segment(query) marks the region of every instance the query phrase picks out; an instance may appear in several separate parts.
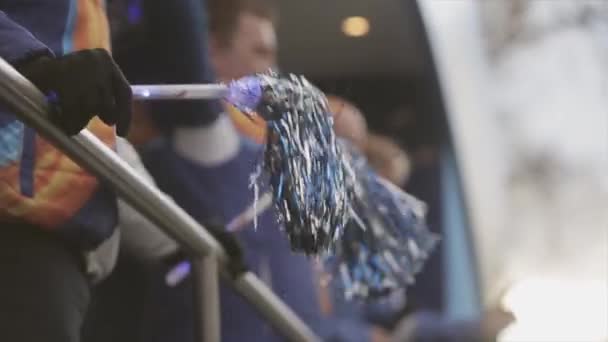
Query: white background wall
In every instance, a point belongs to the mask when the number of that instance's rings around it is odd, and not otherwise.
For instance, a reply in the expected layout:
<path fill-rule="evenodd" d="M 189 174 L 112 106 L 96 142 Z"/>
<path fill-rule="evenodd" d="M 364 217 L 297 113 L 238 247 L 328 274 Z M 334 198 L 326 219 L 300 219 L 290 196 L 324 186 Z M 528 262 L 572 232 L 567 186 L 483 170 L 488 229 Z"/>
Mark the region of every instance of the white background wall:
<path fill-rule="evenodd" d="M 551 311 L 560 313 L 563 321 L 552 321 L 552 332 L 534 331 L 543 328 L 541 323 L 530 324 L 527 329 L 511 331 L 506 340 L 556 338 L 593 340 L 599 336 L 608 336 L 608 1 L 501 1 L 477 2 L 465 0 L 420 0 L 431 39 L 446 101 L 471 212 L 483 276 L 484 294 L 488 302 L 498 299 L 497 294 L 513 285 L 519 289 L 508 296 L 510 303 L 532 302 L 524 311 L 521 306 L 514 310 L 530 312 L 537 310 L 546 322 L 551 320 Z M 565 298 L 578 298 L 569 305 Z M 549 294 L 559 297 L 544 301 Z"/>
<path fill-rule="evenodd" d="M 501 25 L 491 25 L 494 12 L 490 10 L 484 13 L 494 32 L 511 32 L 511 36 L 501 40 L 489 34 L 487 45 L 494 48 L 490 68 L 495 89 L 494 105 L 497 124 L 503 127 L 509 168 L 507 176 L 507 215 L 513 219 L 505 231 L 511 231 L 501 251 L 506 257 L 504 275 L 520 287 L 510 295 L 511 305 L 525 314 L 536 312 L 538 319 L 557 327 L 543 332 L 541 323 L 524 323 L 505 333 L 504 340 L 540 339 L 590 341 L 608 339 L 608 1 L 526 1 L 521 8 Z M 539 304 L 533 307 L 523 302 Z"/>

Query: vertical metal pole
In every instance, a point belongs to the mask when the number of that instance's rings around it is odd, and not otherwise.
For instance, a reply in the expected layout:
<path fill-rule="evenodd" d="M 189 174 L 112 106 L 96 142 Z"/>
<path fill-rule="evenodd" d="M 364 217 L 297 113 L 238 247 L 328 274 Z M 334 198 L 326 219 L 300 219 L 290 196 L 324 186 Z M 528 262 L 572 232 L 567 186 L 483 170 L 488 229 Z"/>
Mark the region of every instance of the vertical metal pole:
<path fill-rule="evenodd" d="M 197 342 L 219 342 L 221 338 L 220 319 L 219 286 L 219 272 L 217 259 L 211 255 L 207 255 L 196 259 L 192 261 L 192 272 L 194 283 L 193 287 L 195 303 L 195 322 L 194 326 L 195 332 L 195 337 Z"/>

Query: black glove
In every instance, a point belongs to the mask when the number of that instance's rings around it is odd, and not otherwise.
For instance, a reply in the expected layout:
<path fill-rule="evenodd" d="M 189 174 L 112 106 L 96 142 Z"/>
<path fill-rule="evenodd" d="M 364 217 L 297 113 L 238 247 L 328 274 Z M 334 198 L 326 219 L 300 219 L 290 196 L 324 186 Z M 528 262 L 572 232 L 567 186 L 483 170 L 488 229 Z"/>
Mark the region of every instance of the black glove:
<path fill-rule="evenodd" d="M 116 125 L 118 135 L 123 136 L 127 134 L 131 119 L 131 102 L 132 94 L 130 86 L 121 71 L 107 51 L 103 49 L 92 49 L 79 51 L 55 58 L 44 55 L 22 62 L 16 66 L 19 71 L 44 93 L 53 97 L 52 102 L 56 100 L 57 108 L 50 115 L 50 120 L 69 135 L 74 135 L 81 131 L 96 114 L 102 121 L 109 125 Z"/>
<path fill-rule="evenodd" d="M 233 277 L 235 278 L 248 269 L 244 260 L 243 250 L 239 242 L 234 234 L 226 231 L 224 226 L 207 223 L 205 226 L 208 230 L 224 248 L 229 258 L 228 265 L 228 270 Z"/>

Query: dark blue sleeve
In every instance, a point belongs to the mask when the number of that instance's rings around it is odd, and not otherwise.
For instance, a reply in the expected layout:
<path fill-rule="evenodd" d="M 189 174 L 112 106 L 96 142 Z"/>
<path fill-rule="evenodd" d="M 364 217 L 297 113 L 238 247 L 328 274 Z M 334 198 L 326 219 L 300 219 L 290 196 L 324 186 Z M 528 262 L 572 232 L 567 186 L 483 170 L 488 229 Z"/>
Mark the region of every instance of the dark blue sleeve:
<path fill-rule="evenodd" d="M 45 54 L 52 55 L 52 52 L 42 43 L 38 40 L 28 31 L 10 19 L 4 12 L 0 11 L 0 57 L 12 64 L 16 64 L 22 61 L 35 56 Z"/>
<path fill-rule="evenodd" d="M 144 83 L 173 84 L 187 84 L 210 83 L 216 81 L 209 59 L 207 41 L 207 17 L 205 11 L 205 1 L 197 0 L 147 0 L 142 3 L 144 33 L 146 42 L 143 54 L 133 62 L 148 64 L 148 69 L 143 78 Z M 153 119 L 157 122 L 158 126 L 168 131 L 177 126 L 205 126 L 214 121 L 222 110 L 222 104 L 216 100 L 195 100 L 181 101 L 162 101 L 154 102 L 150 109 Z"/>

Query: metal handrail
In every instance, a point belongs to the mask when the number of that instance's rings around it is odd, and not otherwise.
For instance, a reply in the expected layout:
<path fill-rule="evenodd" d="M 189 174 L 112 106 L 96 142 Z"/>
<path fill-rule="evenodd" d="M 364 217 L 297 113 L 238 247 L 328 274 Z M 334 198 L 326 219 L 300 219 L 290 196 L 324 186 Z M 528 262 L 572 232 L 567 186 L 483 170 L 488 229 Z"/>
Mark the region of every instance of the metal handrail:
<path fill-rule="evenodd" d="M 48 120 L 49 108 L 45 96 L 30 82 L 0 57 L 0 101 L 4 102 L 23 122 L 34 128 L 43 136 L 54 144 L 77 163 L 88 170 L 114 189 L 119 196 L 173 238 L 184 248 L 196 257 L 203 258 L 208 257 L 216 260 L 223 277 L 283 335 L 290 341 L 315 341 L 320 340 L 306 324 L 251 272 L 246 272 L 235 279 L 225 272 L 229 257 L 224 249 L 203 226 L 198 223 L 181 208 L 167 199 L 166 195 L 146 182 L 109 148 L 88 131 L 84 130 L 73 138 L 68 137 Z M 206 336 L 218 336 L 216 331 Z M 214 301 L 202 300 L 206 303 Z M 215 318 L 218 323 L 220 318 Z"/>

